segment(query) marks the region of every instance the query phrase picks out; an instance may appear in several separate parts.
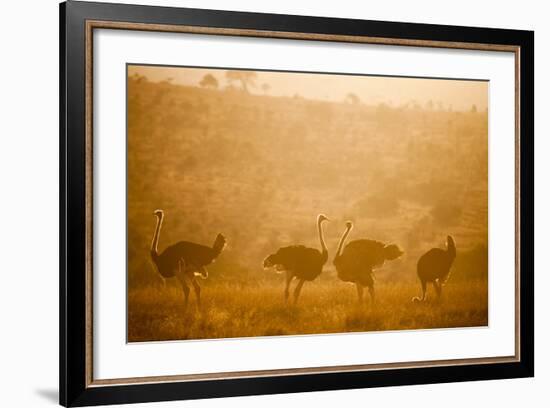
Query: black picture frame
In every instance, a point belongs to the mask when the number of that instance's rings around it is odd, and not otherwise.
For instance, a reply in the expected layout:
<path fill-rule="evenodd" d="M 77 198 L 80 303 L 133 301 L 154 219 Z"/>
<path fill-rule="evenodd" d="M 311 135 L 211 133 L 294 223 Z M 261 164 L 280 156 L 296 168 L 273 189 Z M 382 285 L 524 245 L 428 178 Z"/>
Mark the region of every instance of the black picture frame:
<path fill-rule="evenodd" d="M 65 406 L 78 406 L 129 403 L 329 390 L 526 377 L 534 376 L 534 32 L 528 31 L 374 21 L 160 7 L 68 1 L 60 5 L 60 300 L 60 403 Z M 87 349 L 88 345 L 87 308 L 90 301 L 87 289 L 85 269 L 87 253 L 86 128 L 86 23 L 93 20 L 102 21 L 188 26 L 361 37 L 498 45 L 518 47 L 519 64 L 518 119 L 517 129 L 522 136 L 516 159 L 520 172 L 518 192 L 521 208 L 518 219 L 520 254 L 517 264 L 521 271 L 519 278 L 519 361 L 501 363 L 446 365 L 393 369 L 318 373 L 277 376 L 273 375 L 212 380 L 174 381 L 128 384 L 90 384 L 87 368 Z"/>

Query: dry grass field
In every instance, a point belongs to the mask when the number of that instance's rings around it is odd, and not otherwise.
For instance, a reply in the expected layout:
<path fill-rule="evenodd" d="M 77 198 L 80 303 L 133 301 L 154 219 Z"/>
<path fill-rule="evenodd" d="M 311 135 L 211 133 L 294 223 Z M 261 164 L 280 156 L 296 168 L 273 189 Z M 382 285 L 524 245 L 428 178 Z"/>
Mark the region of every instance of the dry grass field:
<path fill-rule="evenodd" d="M 487 282 L 480 280 L 468 283 L 449 283 L 445 286 L 443 298 L 439 301 L 433 295 L 424 303 L 412 303 L 411 298 L 419 294 L 419 285 L 412 282 L 379 284 L 377 303 L 358 304 L 355 289 L 352 285 L 330 280 L 312 282 L 305 285 L 298 305 L 285 304 L 282 294 L 282 275 L 280 285 L 273 282 L 253 287 L 234 285 L 204 284 L 202 306 L 199 311 L 192 297 L 188 309 L 184 311 L 182 289 L 175 283 L 133 290 L 129 296 L 129 341 L 141 341 L 227 338 L 238 337 L 331 333 L 479 326 L 488 325 L 487 294 Z"/>

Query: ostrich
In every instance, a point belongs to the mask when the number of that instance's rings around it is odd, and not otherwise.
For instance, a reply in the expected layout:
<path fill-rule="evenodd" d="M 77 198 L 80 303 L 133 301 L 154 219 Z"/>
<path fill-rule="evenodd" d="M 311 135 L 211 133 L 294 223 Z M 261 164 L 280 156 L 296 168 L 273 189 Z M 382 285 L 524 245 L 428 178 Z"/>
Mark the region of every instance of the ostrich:
<path fill-rule="evenodd" d="M 285 301 L 288 301 L 290 283 L 295 277 L 298 281 L 294 291 L 294 304 L 296 304 L 303 285 L 305 281 L 312 281 L 322 273 L 322 268 L 328 258 L 328 252 L 323 235 L 322 223 L 329 220 L 325 215 L 321 214 L 317 217 L 317 227 L 319 236 L 321 251 L 301 245 L 295 245 L 281 248 L 275 253 L 268 256 L 264 261 L 263 265 L 265 269 L 273 267 L 278 271 L 286 271 L 285 287 L 284 291 Z"/>
<path fill-rule="evenodd" d="M 375 295 L 373 273 L 373 269 L 381 266 L 387 261 L 396 259 L 404 253 L 395 245 L 387 245 L 378 241 L 366 239 L 361 239 L 352 241 L 347 244 L 342 252 L 345 241 L 353 226 L 352 222 L 348 221 L 344 233 L 341 238 L 333 263 L 337 270 L 338 277 L 343 281 L 355 283 L 359 302 L 362 303 L 364 286 L 368 288 L 373 303 L 375 299 Z"/>
<path fill-rule="evenodd" d="M 456 248 L 454 240 L 451 236 L 447 236 L 447 249 L 433 248 L 421 256 L 417 264 L 417 274 L 420 280 L 422 289 L 422 297 L 414 297 L 412 302 L 425 301 L 426 297 L 427 282 L 432 283 L 439 299 L 441 297 L 442 287 L 446 282 L 449 276 L 451 267 L 456 257 Z"/>
<path fill-rule="evenodd" d="M 171 278 L 176 277 L 181 284 L 184 292 L 185 300 L 185 307 L 187 307 L 190 289 L 189 284 L 193 287 L 197 301 L 198 306 L 200 307 L 200 294 L 201 290 L 200 286 L 195 278 L 196 274 L 201 276 L 205 280 L 208 276 L 208 272 L 206 266 L 213 262 L 220 254 L 225 247 L 226 241 L 222 234 L 218 234 L 212 247 L 209 247 L 191 242 L 183 241 L 178 242 L 166 248 L 163 252 L 159 254 L 158 249 L 158 244 L 160 232 L 164 217 L 164 212 L 161 210 L 157 210 L 153 212 L 157 219 L 157 223 L 151 246 L 151 259 L 158 273 L 164 278 Z"/>

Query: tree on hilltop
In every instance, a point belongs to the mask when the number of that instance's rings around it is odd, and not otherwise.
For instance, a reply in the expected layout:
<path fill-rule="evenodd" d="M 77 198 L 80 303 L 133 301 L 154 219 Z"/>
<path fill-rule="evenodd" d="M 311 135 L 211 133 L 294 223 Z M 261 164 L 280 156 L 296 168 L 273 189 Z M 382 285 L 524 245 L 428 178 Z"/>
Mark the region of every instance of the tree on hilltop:
<path fill-rule="evenodd" d="M 233 83 L 235 82 L 240 83 L 241 87 L 244 92 L 249 92 L 249 87 L 255 87 L 256 85 L 257 74 L 253 71 L 249 71 L 227 70 L 226 73 L 226 78 L 229 83 Z"/>
<path fill-rule="evenodd" d="M 354 93 L 348 93 L 345 98 L 345 102 L 354 105 L 356 105 L 360 104 L 360 98 Z"/>
<path fill-rule="evenodd" d="M 214 75 L 210 74 L 206 74 L 201 80 L 199 84 L 202 88 L 218 89 L 219 84 L 218 81 Z"/>

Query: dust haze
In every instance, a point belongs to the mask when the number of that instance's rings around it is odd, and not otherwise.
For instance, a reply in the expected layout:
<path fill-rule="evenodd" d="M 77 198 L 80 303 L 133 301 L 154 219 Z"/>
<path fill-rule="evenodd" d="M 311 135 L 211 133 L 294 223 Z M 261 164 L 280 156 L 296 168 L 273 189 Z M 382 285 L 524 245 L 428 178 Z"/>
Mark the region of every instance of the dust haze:
<path fill-rule="evenodd" d="M 479 326 L 488 325 L 488 291 L 488 82 L 474 81 L 249 71 L 130 65 L 128 69 L 128 337 L 130 341 L 172 340 Z M 317 215 L 326 215 L 321 228 L 328 255 L 319 275 L 304 282 L 296 302 L 292 297 L 300 276 L 290 282 L 291 295 L 284 295 L 288 271 L 280 264 L 266 264 L 267 257 L 285 247 L 302 245 L 321 251 Z M 334 260 L 348 221 L 353 225 L 343 246 L 359 239 L 397 247 L 395 257 L 364 267 L 367 280 L 343 279 Z M 181 240 L 217 248 L 205 268 L 189 259 L 177 268 L 188 268 L 188 278 L 164 277 L 152 257 L 152 242 L 157 229 L 158 253 Z M 432 249 L 449 252 L 448 236 L 456 247 L 449 274 L 427 283 L 427 296 L 423 300 L 417 264 L 422 256 Z M 162 209 L 162 229 L 157 224 L 160 215 L 152 212 Z M 185 302 L 185 281 L 190 290 L 189 299 Z M 376 294 L 375 300 L 366 290 L 372 287 Z M 359 285 L 366 289 L 359 301 Z M 223 236 L 225 246 L 214 243 Z M 195 282 L 200 286 L 198 304 Z"/>

